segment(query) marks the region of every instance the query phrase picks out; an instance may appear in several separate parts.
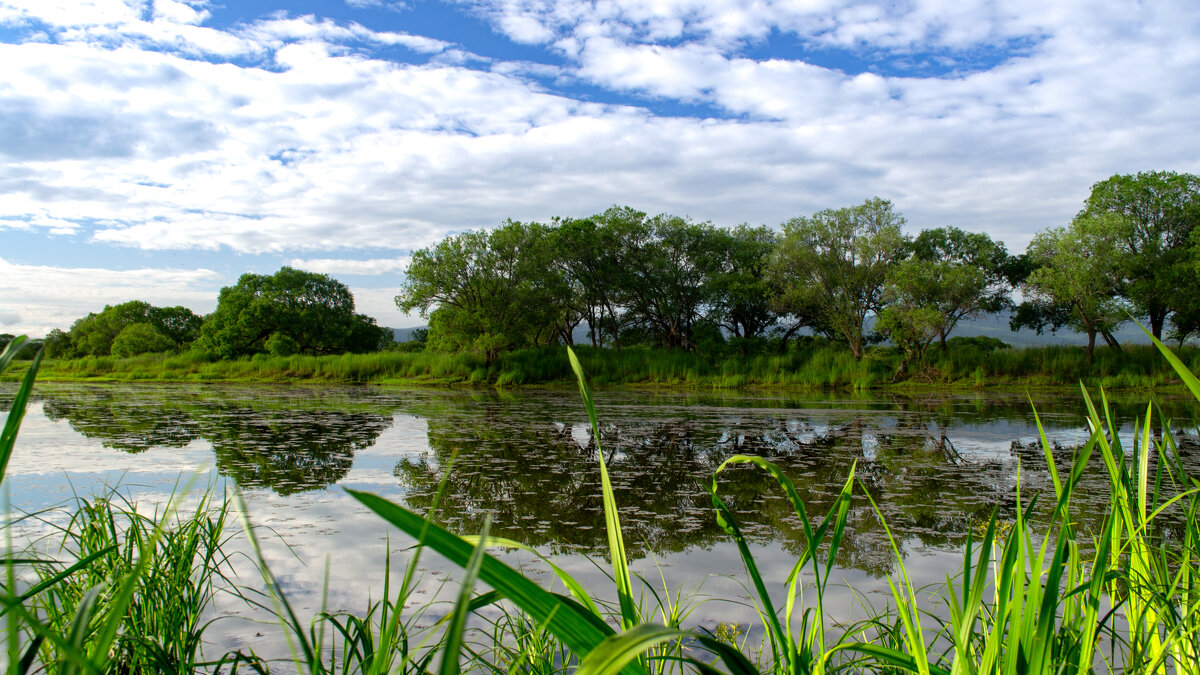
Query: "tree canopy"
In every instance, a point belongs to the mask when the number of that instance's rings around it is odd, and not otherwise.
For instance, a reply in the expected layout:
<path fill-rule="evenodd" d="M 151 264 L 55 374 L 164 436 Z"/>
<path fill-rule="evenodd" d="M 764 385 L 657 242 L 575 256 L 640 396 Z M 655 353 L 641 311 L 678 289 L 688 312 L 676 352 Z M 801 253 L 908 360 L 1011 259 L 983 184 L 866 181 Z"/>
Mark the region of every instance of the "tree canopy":
<path fill-rule="evenodd" d="M 1115 175 L 1094 185 L 1080 215 L 1094 217 L 1108 214 L 1120 217 L 1125 223 L 1120 235 L 1123 250 L 1118 273 L 1126 281 L 1122 293 L 1131 301 L 1137 313 L 1148 317 L 1153 335 L 1160 339 L 1168 314 L 1189 309 L 1189 299 L 1184 293 L 1196 284 L 1190 238 L 1200 222 L 1200 176 L 1164 171 L 1157 171 L 1126 175 Z"/>
<path fill-rule="evenodd" d="M 76 321 L 68 331 L 51 331 L 46 342 L 49 356 L 104 356 L 112 354 L 116 338 L 131 325 L 143 324 L 160 336 L 151 345 L 143 341 L 126 341 L 121 348 L 124 353 L 136 343 L 142 347 L 156 347 L 135 352 L 180 350 L 187 347 L 198 337 L 204 319 L 185 307 L 155 307 L 144 301 L 134 300 L 116 305 L 108 305 L 99 313 L 94 312 Z M 138 333 L 144 338 L 150 334 L 139 328 Z"/>
<path fill-rule="evenodd" d="M 243 274 L 236 285 L 221 288 L 216 309 L 203 324 L 197 347 L 225 358 L 270 351 L 281 355 L 289 353 L 322 354 L 375 351 L 391 339 L 390 330 L 377 326 L 374 319 L 355 312 L 354 300 L 347 287 L 327 275 L 283 267 L 273 275 Z"/>
<path fill-rule="evenodd" d="M 889 271 L 902 255 L 905 240 L 901 230 L 906 220 L 894 210 L 891 201 L 875 198 L 857 206 L 819 212 L 810 217 L 797 217 L 784 224 L 784 232 L 773 262 L 776 278 L 792 301 L 784 304 L 793 314 L 810 313 L 815 327 L 847 343 L 856 360 L 864 356 L 866 319 L 882 310 L 882 293 Z"/>

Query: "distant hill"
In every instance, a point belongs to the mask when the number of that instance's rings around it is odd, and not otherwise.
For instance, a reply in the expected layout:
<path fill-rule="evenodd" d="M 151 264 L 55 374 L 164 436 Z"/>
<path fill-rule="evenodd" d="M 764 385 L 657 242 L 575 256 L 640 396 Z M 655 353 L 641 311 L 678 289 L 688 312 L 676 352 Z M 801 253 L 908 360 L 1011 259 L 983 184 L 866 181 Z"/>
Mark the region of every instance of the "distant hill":
<path fill-rule="evenodd" d="M 1064 344 L 1086 346 L 1087 335 L 1064 328 L 1053 334 L 1046 332 L 1040 335 L 1029 329 L 1014 332 L 1009 329 L 1009 314 L 996 314 L 981 317 L 973 321 L 960 321 L 950 337 L 959 336 L 967 337 L 984 336 L 999 339 L 1015 347 L 1058 345 Z M 1150 340 L 1135 323 L 1127 323 L 1112 334 L 1121 344 L 1149 344 Z M 1098 336 L 1097 343 L 1103 344 Z"/>
<path fill-rule="evenodd" d="M 1032 330 L 1026 329 L 1016 332 L 1009 330 L 1009 314 L 992 314 L 969 321 L 960 321 L 951 336 L 972 337 L 981 336 L 992 337 L 1003 341 L 1014 347 L 1022 347 L 1056 345 L 1086 345 L 1086 335 L 1065 328 L 1053 334 L 1047 332 L 1039 336 Z M 1113 334 L 1121 344 L 1149 344 L 1150 340 L 1135 323 L 1129 322 Z M 406 342 L 411 340 L 411 332 L 428 326 L 417 326 L 406 328 L 391 328 L 396 342 Z M 587 344 L 589 339 L 586 324 L 582 324 L 573 332 L 576 344 Z M 1098 338 L 1098 345 L 1103 343 Z"/>
<path fill-rule="evenodd" d="M 417 327 L 401 328 L 390 328 L 394 336 L 394 341 L 399 342 L 407 342 L 412 339 L 411 335 L 413 331 L 421 329 L 427 329 L 427 326 L 415 326 Z"/>

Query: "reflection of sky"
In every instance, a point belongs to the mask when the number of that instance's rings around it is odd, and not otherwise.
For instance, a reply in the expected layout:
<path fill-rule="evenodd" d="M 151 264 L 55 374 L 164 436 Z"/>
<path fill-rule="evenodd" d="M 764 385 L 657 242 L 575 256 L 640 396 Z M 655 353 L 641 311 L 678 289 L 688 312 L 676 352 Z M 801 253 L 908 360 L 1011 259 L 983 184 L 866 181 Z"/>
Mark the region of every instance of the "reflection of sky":
<path fill-rule="evenodd" d="M 385 525 L 339 488 L 354 488 L 402 501 L 406 491 L 394 472 L 401 459 L 426 459 L 435 466 L 440 460 L 429 447 L 430 416 L 441 410 L 461 417 L 465 436 L 474 433 L 465 412 L 489 407 L 497 420 L 518 409 L 562 431 L 582 446 L 588 439 L 587 418 L 571 393 L 534 391 L 515 395 L 422 393 L 418 395 L 376 390 L 337 390 L 327 405 L 336 410 L 347 401 L 379 411 L 391 409 L 390 422 L 370 446 L 354 452 L 352 469 L 333 487 L 282 495 L 263 487 L 245 493 L 252 521 L 260 527 L 269 562 L 301 614 L 310 615 L 321 607 L 323 580 L 328 576 L 325 608 L 363 612 L 382 589 L 384 552 L 390 541 L 396 580 L 409 556 L 407 538 Z M 864 424 L 852 441 L 860 445 L 864 462 L 887 461 L 891 434 L 922 436 L 927 450 L 943 433 L 963 460 L 1000 466 L 1005 479 L 999 488 L 1009 490 L 1015 467 L 1012 442 L 1028 443 L 1037 438 L 1031 415 L 1010 410 L 967 414 L 979 401 L 949 401 L 947 414 L 902 409 L 883 401 L 801 401 L 747 398 L 697 401 L 682 397 L 601 393 L 597 398 L 602 429 L 613 423 L 626 442 L 639 443 L 652 436 L 647 430 L 665 419 L 699 426 L 717 446 L 743 439 L 756 425 L 775 424 L 770 441 L 784 451 L 834 435 L 849 424 Z M 193 475 L 201 487 L 213 479 L 212 444 L 198 439 L 181 448 L 154 447 L 135 454 L 105 447 L 102 441 L 74 432 L 67 420 L 50 421 L 37 400 L 30 407 L 5 481 L 16 509 L 35 510 L 69 503 L 73 495 L 95 495 L 111 484 L 148 508 Z M 737 552 L 731 544 L 721 543 L 633 560 L 632 567 L 661 592 L 660 572 L 668 587 L 705 597 L 736 599 L 745 595 Z M 856 598 L 842 580 L 877 604 L 887 602 L 884 578 L 851 568 L 838 568 L 828 601 L 838 619 L 861 618 Z M 958 556 L 912 538 L 903 541 L 908 572 L 917 586 L 939 583 L 960 564 Z M 224 620 L 208 636 L 224 647 L 251 646 L 261 655 L 287 655 L 277 628 Z M 1073 399 L 1049 400 L 1041 416 L 1051 440 L 1064 446 L 1087 440 Z M 794 557 L 772 541 L 757 539 L 751 543 L 764 576 L 781 599 Z M 712 628 L 717 620 L 754 623 L 755 613 L 749 605 L 710 600 L 694 611 L 691 621 Z M 456 572 L 431 553 L 423 561 L 419 598 L 448 597 L 454 586 L 437 592 Z M 562 555 L 556 562 L 602 595 L 611 594 L 611 584 L 596 566 L 581 555 Z M 309 390 L 269 389 L 260 393 L 274 407 L 326 405 Z M 263 619 L 225 597 L 220 610 Z M 863 544 L 853 555 L 887 558 L 887 550 L 872 551 Z M 77 397 L 95 396 L 97 389 L 62 389 Z M 530 564 L 530 555 L 509 552 L 504 559 Z M 241 572 L 243 581 L 256 586 L 255 572 L 247 566 Z M 630 517 L 640 512 L 636 503 L 621 506 Z M 548 585 L 554 581 L 544 570 L 535 576 Z M 434 621 L 445 608 L 437 606 L 428 618 Z M 883 477 L 892 482 L 906 480 L 903 474 Z M 403 411 L 415 405 L 423 410 L 421 415 Z M 248 393 L 234 391 L 231 397 L 247 399 Z M 160 395 L 169 399 L 173 390 L 163 387 Z M 1022 398 L 1012 397 L 1019 411 Z"/>

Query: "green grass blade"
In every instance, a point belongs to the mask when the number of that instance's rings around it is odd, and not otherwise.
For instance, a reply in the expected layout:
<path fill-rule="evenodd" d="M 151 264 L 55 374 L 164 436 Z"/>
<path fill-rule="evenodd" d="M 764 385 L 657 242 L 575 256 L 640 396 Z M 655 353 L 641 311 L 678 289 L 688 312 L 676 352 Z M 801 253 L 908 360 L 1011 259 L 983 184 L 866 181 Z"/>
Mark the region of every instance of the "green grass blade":
<path fill-rule="evenodd" d="M 1170 364 L 1196 399 L 1200 402 L 1200 381 L 1176 355 L 1165 345 L 1143 326 L 1138 322 L 1139 326 L 1153 342 L 1158 349 Z"/>
<path fill-rule="evenodd" d="M 831 651 L 850 651 L 868 655 L 885 665 L 884 673 L 889 668 L 915 673 L 921 673 L 925 668 L 930 675 L 950 675 L 950 671 L 931 664 L 924 663 L 901 651 L 880 645 L 855 642 L 857 643 L 844 643 L 834 646 Z"/>
<path fill-rule="evenodd" d="M 474 586 L 479 574 L 486 546 L 476 545 L 464 569 L 464 577 L 460 584 L 459 595 L 450 619 L 443 643 L 440 647 L 442 651 L 442 660 L 439 675 L 458 675 L 460 671 L 459 658 L 468 614 L 470 613 Z M 482 529 L 481 538 L 486 541 L 490 525 L 490 518 L 485 518 Z"/>
<path fill-rule="evenodd" d="M 724 664 L 731 675 L 760 675 L 759 671 L 742 652 L 729 644 L 709 635 L 702 634 L 694 636 L 695 640 L 719 658 Z"/>
<path fill-rule="evenodd" d="M 636 604 L 633 599 L 633 593 L 627 558 L 614 494 L 604 458 L 604 453 L 602 449 L 593 399 L 582 367 L 573 350 L 568 345 L 567 350 L 571 366 L 576 376 L 585 407 L 587 411 L 596 445 L 601 479 L 605 518 L 609 549 L 621 612 L 623 630 L 628 630 L 640 621 Z"/>
<path fill-rule="evenodd" d="M 624 632 L 610 636 L 583 658 L 575 675 L 616 675 L 627 665 L 632 663 L 647 650 L 664 642 L 690 637 L 690 633 L 678 629 L 652 624 L 640 624 Z"/>
<path fill-rule="evenodd" d="M 0 481 L 4 477 L 8 463 L 14 450 L 17 435 L 26 410 L 33 386 L 44 352 L 40 348 L 19 387 L 7 416 L 3 430 L 0 434 Z M 15 354 L 17 350 L 12 349 L 16 339 L 3 351 L 10 361 L 11 354 Z M 0 372 L 4 368 L 0 364 Z M 3 365 L 7 365 L 6 359 Z"/>
<path fill-rule="evenodd" d="M 514 540 L 498 537 L 487 537 L 486 547 L 495 547 L 511 548 L 524 551 L 537 557 L 550 568 L 576 599 L 581 604 L 598 617 L 603 616 L 584 587 L 568 573 L 536 549 Z M 482 540 L 479 536 L 469 535 L 461 538 L 473 545 Z"/>
<path fill-rule="evenodd" d="M 492 588 L 497 590 L 529 615 L 537 623 L 542 624 L 576 654 L 585 655 L 613 633 L 612 629 L 578 604 L 544 590 L 515 570 L 489 555 L 485 554 L 480 565 L 479 579 Z M 424 544 L 460 567 L 465 566 L 476 547 L 410 511 L 376 495 L 347 489 L 349 494 L 385 520 L 414 538 L 424 532 Z M 645 672 L 637 663 L 628 666 L 625 670 L 628 675 Z"/>

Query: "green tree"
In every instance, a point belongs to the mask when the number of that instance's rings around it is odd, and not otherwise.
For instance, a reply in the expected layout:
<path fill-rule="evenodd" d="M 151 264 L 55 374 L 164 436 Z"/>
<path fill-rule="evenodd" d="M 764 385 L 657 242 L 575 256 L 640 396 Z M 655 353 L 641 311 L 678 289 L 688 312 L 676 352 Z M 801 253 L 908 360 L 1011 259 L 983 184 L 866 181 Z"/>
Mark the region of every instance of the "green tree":
<path fill-rule="evenodd" d="M 1110 333 L 1125 320 L 1127 307 L 1120 299 L 1122 295 L 1120 269 L 1125 251 L 1127 221 L 1121 216 L 1106 214 L 1098 216 L 1081 215 L 1075 218 L 1068 228 L 1053 228 L 1035 236 L 1028 249 L 1029 258 L 1039 266 L 1027 279 L 1024 288 L 1031 305 L 1042 307 L 1041 314 L 1053 316 L 1060 307 L 1070 307 L 1069 325 L 1087 334 L 1089 362 L 1093 358 L 1096 335 L 1102 335 L 1111 347 L 1119 349 L 1119 345 Z"/>
<path fill-rule="evenodd" d="M 111 347 L 111 355 L 121 357 L 127 357 L 147 353 L 156 353 L 174 350 L 177 346 L 176 342 L 161 332 L 153 325 L 147 322 L 129 324 L 123 328 L 113 341 Z"/>
<path fill-rule="evenodd" d="M 574 219 L 556 219 L 551 236 L 553 240 L 554 261 L 570 289 L 567 301 L 578 317 L 587 323 L 590 342 L 594 346 L 604 345 L 606 341 L 619 340 L 618 330 L 620 323 L 619 290 L 622 271 L 619 262 L 621 251 L 614 236 L 615 230 L 610 224 L 622 219 L 625 213 L 639 213 L 623 207 L 614 207 L 603 214 L 588 218 Z"/>
<path fill-rule="evenodd" d="M 422 317 L 429 319 L 429 345 L 435 349 L 481 351 L 490 365 L 502 351 L 530 344 L 544 344 L 559 338 L 569 323 L 569 308 L 560 303 L 564 285 L 548 260 L 546 228 L 542 225 L 510 221 L 493 231 L 469 232 L 446 238 L 433 247 L 414 252 L 405 280 L 395 302 L 402 311 L 418 310 Z"/>
<path fill-rule="evenodd" d="M 781 290 L 775 306 L 813 325 L 819 330 L 846 343 L 857 360 L 865 354 L 865 325 L 867 317 L 881 311 L 883 290 L 888 274 L 903 253 L 905 240 L 901 230 L 905 219 L 894 211 L 890 201 L 874 198 L 857 206 L 819 212 L 810 217 L 797 217 L 785 223 L 783 236 L 772 262 L 773 273 Z"/>
<path fill-rule="evenodd" d="M 203 324 L 197 346 L 225 358 L 267 351 L 267 341 L 275 334 L 292 341 L 299 353 L 320 354 L 375 351 L 391 338 L 389 331 L 376 325 L 374 319 L 355 313 L 353 297 L 345 286 L 327 275 L 283 267 L 273 275 L 243 274 L 236 285 L 221 288 L 217 308 Z"/>
<path fill-rule="evenodd" d="M 904 302 L 908 307 L 921 306 L 938 312 L 937 333 L 942 350 L 946 350 L 946 339 L 960 320 L 989 312 L 998 312 L 1011 305 L 1009 276 L 1019 263 L 1012 262 L 1003 244 L 982 233 L 968 233 L 954 226 L 923 230 L 911 244 L 912 257 L 898 266 L 890 278 L 891 296 Z"/>
<path fill-rule="evenodd" d="M 710 281 L 710 312 L 714 322 L 730 332 L 734 337 L 749 340 L 763 336 L 779 319 L 772 308 L 771 301 L 774 291 L 768 268 L 770 258 L 778 244 L 779 236 L 768 227 L 753 227 L 743 224 L 731 230 L 716 229 L 710 234 L 713 238 L 712 252 L 715 258 Z"/>
<path fill-rule="evenodd" d="M 1123 291 L 1138 313 L 1148 317 L 1153 334 L 1160 339 L 1166 319 L 1172 311 L 1186 310 L 1180 292 L 1196 283 L 1195 274 L 1188 263 L 1190 236 L 1200 222 L 1200 176 L 1163 171 L 1125 175 L 1115 175 L 1094 185 L 1080 215 L 1095 216 L 1106 214 L 1120 215 L 1129 223 L 1122 233 L 1123 255 L 1119 272 L 1127 281 Z"/>
<path fill-rule="evenodd" d="M 114 305 L 106 305 L 100 313 L 91 313 L 75 322 L 70 329 L 71 338 L 78 352 L 85 355 L 97 356 L 110 355 L 113 341 L 120 332 L 128 325 L 147 322 L 151 304 L 136 300 Z"/>
<path fill-rule="evenodd" d="M 149 324 L 157 332 L 171 340 L 172 344 L 168 349 L 176 349 L 185 347 L 198 337 L 203 319 L 185 307 L 155 307 L 144 301 L 135 300 L 115 305 L 106 305 L 100 313 L 91 313 L 75 322 L 68 333 L 71 345 L 70 349 L 55 349 L 60 356 L 90 355 L 95 356 L 110 355 L 115 338 L 127 327 L 136 324 Z"/>
<path fill-rule="evenodd" d="M 152 306 L 147 309 L 146 316 L 148 322 L 154 326 L 156 330 L 169 338 L 180 348 L 186 347 L 199 338 L 204 319 L 188 308 L 183 306 L 165 307 L 156 307 Z"/>
<path fill-rule="evenodd" d="M 70 358 L 78 355 L 69 333 L 60 329 L 56 328 L 48 332 L 44 340 L 44 345 L 45 353 L 47 358 Z"/>
<path fill-rule="evenodd" d="M 696 329 L 711 295 L 710 280 L 718 264 L 718 241 L 715 235 L 716 230 L 708 223 L 697 224 L 680 217 L 663 214 L 631 225 L 625 238 L 621 295 L 629 317 L 665 348 L 695 349 L 696 343 Z"/>

